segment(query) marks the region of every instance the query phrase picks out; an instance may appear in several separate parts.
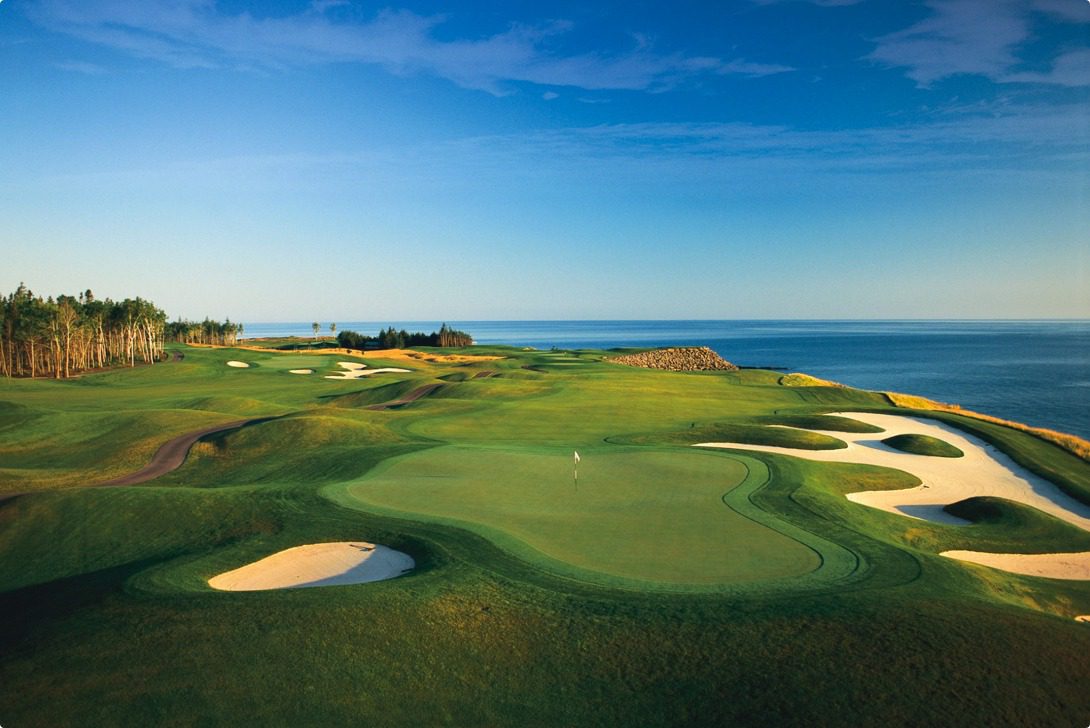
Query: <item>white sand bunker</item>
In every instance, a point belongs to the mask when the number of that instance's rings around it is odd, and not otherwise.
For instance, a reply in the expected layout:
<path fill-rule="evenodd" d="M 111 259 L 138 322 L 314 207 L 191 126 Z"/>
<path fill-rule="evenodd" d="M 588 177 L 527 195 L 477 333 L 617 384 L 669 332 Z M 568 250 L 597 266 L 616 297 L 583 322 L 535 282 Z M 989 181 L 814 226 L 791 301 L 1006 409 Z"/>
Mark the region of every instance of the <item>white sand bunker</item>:
<path fill-rule="evenodd" d="M 324 378 L 331 379 L 356 379 L 383 373 L 409 373 L 411 370 L 399 368 L 385 368 L 369 369 L 366 364 L 355 362 L 338 362 L 339 366 L 346 370 L 333 375 L 328 375 Z"/>
<path fill-rule="evenodd" d="M 226 362 L 229 367 L 240 368 L 249 368 L 250 366 L 249 364 L 244 362 L 235 360 L 230 361 Z"/>
<path fill-rule="evenodd" d="M 293 369 L 288 372 L 292 374 L 303 375 L 308 375 L 314 373 L 314 369 Z"/>
<path fill-rule="evenodd" d="M 957 550 L 943 551 L 941 555 L 1019 574 L 1059 579 L 1090 580 L 1090 552 L 1034 554 L 1007 554 Z"/>
<path fill-rule="evenodd" d="M 698 446 L 778 453 L 818 461 L 857 463 L 893 468 L 912 474 L 922 481 L 916 488 L 888 491 L 867 491 L 847 494 L 851 501 L 901 515 L 948 524 L 969 523 L 944 511 L 943 506 L 974 496 L 993 496 L 1021 503 L 1036 508 L 1090 532 L 1090 507 L 1063 493 L 1057 486 L 1023 468 L 993 446 L 948 425 L 931 420 L 893 415 L 842 412 L 833 414 L 849 417 L 884 429 L 880 434 L 863 434 L 828 431 L 816 431 L 846 441 L 848 448 L 836 450 L 813 450 L 730 443 L 702 443 Z M 1041 576 L 1046 568 L 1052 578 L 1084 579 L 1083 554 L 1039 554 L 1029 561 L 1022 555 L 985 554 L 989 557 L 1004 557 L 986 565 L 1018 573 Z M 923 434 L 942 440 L 960 449 L 965 455 L 960 458 L 931 457 L 906 453 L 883 444 L 881 440 L 897 434 Z M 1050 560 L 1054 566 L 1044 566 Z"/>
<path fill-rule="evenodd" d="M 416 564 L 410 556 L 384 546 L 363 542 L 333 542 L 306 545 L 290 548 L 249 564 L 213 577 L 208 583 L 215 589 L 230 591 L 247 591 L 355 584 L 395 578 L 413 569 Z"/>

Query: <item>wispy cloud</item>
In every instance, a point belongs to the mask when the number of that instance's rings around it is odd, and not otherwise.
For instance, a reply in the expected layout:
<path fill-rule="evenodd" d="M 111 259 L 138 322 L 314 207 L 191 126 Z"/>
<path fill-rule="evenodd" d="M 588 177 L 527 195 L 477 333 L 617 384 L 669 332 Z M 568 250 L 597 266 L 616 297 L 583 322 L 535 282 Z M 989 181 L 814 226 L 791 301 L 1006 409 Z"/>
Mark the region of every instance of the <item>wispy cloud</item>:
<path fill-rule="evenodd" d="M 1009 74 L 1002 79 L 1007 82 L 1042 83 L 1073 87 L 1090 85 L 1090 49 L 1081 49 L 1061 54 L 1054 62 L 1052 69 L 1047 72 L 1026 72 Z"/>
<path fill-rule="evenodd" d="M 858 4 L 865 0 L 749 0 L 758 5 L 765 5 L 780 4 L 786 2 L 803 2 L 824 7 L 829 7 L 846 6 Z"/>
<path fill-rule="evenodd" d="M 302 14 L 259 18 L 247 13 L 231 14 L 220 10 L 214 0 L 167 0 L 151 3 L 134 0 L 103 0 L 94 4 L 72 0 L 40 0 L 27 11 L 40 25 L 101 45 L 182 68 L 257 65 L 274 68 L 319 63 L 350 62 L 380 66 L 395 74 L 430 73 L 465 87 L 504 94 L 513 81 L 594 90 L 662 90 L 701 74 L 733 74 L 756 77 L 792 70 L 776 64 L 659 51 L 639 39 L 632 48 L 565 53 L 555 51 L 559 40 L 573 29 L 569 23 L 552 21 L 535 25 L 512 23 L 505 31 L 484 37 L 440 39 L 436 31 L 447 19 L 443 16 L 422 16 L 406 10 L 384 10 L 368 21 L 339 18 L 337 1 L 317 0 Z"/>
<path fill-rule="evenodd" d="M 669 186 L 708 194 L 708 190 L 751 190 L 781 196 L 787 188 L 820 189 L 822 185 L 857 184 L 866 179 L 894 179 L 907 185 L 985 180 L 992 182 L 1043 178 L 1068 180 L 1081 177 L 1090 157 L 1084 145 L 1085 110 L 1080 104 L 1032 106 L 999 102 L 936 112 L 930 118 L 912 125 L 823 130 L 742 123 L 626 123 L 484 135 L 391 148 L 313 151 L 168 161 L 137 167 L 75 171 L 42 181 L 76 188 L 120 183 L 143 187 L 169 183 L 195 188 L 260 189 L 282 186 L 297 189 L 302 179 L 319 188 L 329 180 L 382 180 L 381 188 L 421 190 L 448 186 L 452 174 L 466 185 L 540 184 L 543 179 L 562 179 L 567 185 L 645 185 L 649 190 Z"/>
<path fill-rule="evenodd" d="M 53 64 L 55 68 L 62 70 L 69 71 L 86 75 L 102 75 L 107 73 L 107 69 L 102 66 L 93 63 L 81 61 L 66 61 Z"/>
<path fill-rule="evenodd" d="M 998 82 L 1032 82 L 1073 86 L 1090 84 L 1090 74 L 1084 74 L 1081 82 L 1077 79 L 1085 61 L 1078 52 L 1057 57 L 1053 73 L 1024 73 L 1015 71 L 1022 61 L 1018 54 L 1019 48 L 1031 39 L 1035 13 L 1070 22 L 1090 22 L 1090 3 L 1060 0 L 929 0 L 925 5 L 932 11 L 929 16 L 906 28 L 878 38 L 876 47 L 868 58 L 888 66 L 906 68 L 906 75 L 924 88 L 939 80 L 961 74 L 981 75 Z"/>
<path fill-rule="evenodd" d="M 1057 18 L 1071 22 L 1090 23 L 1090 3 L 1085 3 L 1078 0 L 1032 0 L 1033 9 L 1050 14 Z"/>

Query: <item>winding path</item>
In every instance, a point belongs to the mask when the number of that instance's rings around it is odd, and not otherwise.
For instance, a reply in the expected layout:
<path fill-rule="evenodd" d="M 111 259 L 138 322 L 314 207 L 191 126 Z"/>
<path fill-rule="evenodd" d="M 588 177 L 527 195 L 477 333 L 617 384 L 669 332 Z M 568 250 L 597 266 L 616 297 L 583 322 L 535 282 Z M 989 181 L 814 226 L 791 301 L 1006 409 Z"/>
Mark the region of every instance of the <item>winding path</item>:
<path fill-rule="evenodd" d="M 102 487 L 135 485 L 157 478 L 180 467 L 184 462 L 192 446 L 199 440 L 208 435 L 231 430 L 276 419 L 283 415 L 240 420 L 204 428 L 175 437 L 160 446 L 148 464 L 140 470 L 112 480 L 82 487 Z M 22 496 L 50 491 L 38 490 L 4 494 L 0 494 L 0 504 Z"/>
<path fill-rule="evenodd" d="M 278 417 L 262 417 L 235 421 L 204 428 L 178 436 L 166 442 L 156 451 L 148 465 L 138 471 L 112 480 L 97 484 L 95 486 L 122 486 L 139 484 L 159 477 L 180 467 L 184 462 L 191 448 L 197 441 L 206 436 L 272 420 Z"/>

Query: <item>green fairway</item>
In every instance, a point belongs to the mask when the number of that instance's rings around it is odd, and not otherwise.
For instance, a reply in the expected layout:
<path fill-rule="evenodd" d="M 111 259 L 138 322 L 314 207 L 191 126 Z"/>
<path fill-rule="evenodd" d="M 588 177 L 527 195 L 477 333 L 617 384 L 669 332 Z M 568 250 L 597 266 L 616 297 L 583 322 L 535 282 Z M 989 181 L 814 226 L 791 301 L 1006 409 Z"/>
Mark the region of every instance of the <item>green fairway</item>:
<path fill-rule="evenodd" d="M 497 360 L 355 359 L 370 366 L 411 369 L 354 380 L 327 379 L 346 355 L 175 347 L 185 359 L 63 380 L 0 380 L 0 495 L 23 494 L 0 502 L 0 724 L 9 725 L 417 725 L 944 724 L 1077 725 L 1089 714 L 1090 628 L 1071 617 L 1090 613 L 1090 583 L 1032 578 L 959 563 L 937 555 L 947 549 L 1033 553 L 1086 550 L 1090 534 L 1040 511 L 996 498 L 967 499 L 947 509 L 972 523 L 958 527 L 909 518 L 850 502 L 848 492 L 916 487 L 918 480 L 900 471 L 751 452 L 705 451 L 691 445 L 718 439 L 816 449 L 841 449 L 840 433 L 874 432 L 875 428 L 834 412 L 875 411 L 941 419 L 980 436 L 1084 502 L 1090 501 L 1090 464 L 1028 433 L 954 414 L 898 410 L 883 395 L 834 386 L 785 386 L 777 372 L 676 373 L 618 366 L 602 351 L 547 352 L 492 346 L 447 353 L 496 355 Z M 227 593 L 210 589 L 208 578 L 297 545 L 356 539 L 379 543 L 412 555 L 416 569 L 392 581 L 301 590 Z M 143 468 L 164 442 L 196 430 L 258 417 L 254 424 L 205 436 L 177 469 L 137 486 L 87 488 Z"/>
<path fill-rule="evenodd" d="M 443 447 L 409 455 L 384 464 L 346 490 L 363 504 L 392 513 L 465 526 L 504 545 L 525 558 L 560 571 L 595 572 L 586 576 L 600 581 L 645 582 L 672 585 L 709 585 L 801 575 L 818 567 L 820 560 L 813 550 L 726 507 L 722 496 L 743 482 L 749 471 L 742 463 L 729 457 L 692 452 L 644 451 L 620 449 L 584 451 L 579 481 L 574 481 L 570 450 L 506 450 L 478 447 Z"/>

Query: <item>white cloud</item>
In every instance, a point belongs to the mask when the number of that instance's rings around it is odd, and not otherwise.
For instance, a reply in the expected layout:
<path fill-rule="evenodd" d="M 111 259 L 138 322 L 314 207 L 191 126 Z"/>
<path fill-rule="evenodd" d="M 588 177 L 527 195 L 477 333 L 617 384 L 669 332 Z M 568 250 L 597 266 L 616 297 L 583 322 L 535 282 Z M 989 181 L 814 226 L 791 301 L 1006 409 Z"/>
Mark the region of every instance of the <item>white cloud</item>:
<path fill-rule="evenodd" d="M 319 63 L 348 62 L 377 65 L 395 74 L 431 73 L 464 87 L 504 94 L 512 81 L 595 90 L 661 90 L 703 73 L 734 73 L 747 76 L 761 76 L 790 69 L 744 60 L 656 52 L 645 40 L 636 39 L 632 49 L 562 54 L 551 52 L 551 40 L 572 30 L 569 23 L 553 22 L 539 25 L 511 24 L 506 30 L 486 37 L 439 40 L 434 31 L 446 21 L 442 16 L 425 17 L 405 10 L 382 10 L 370 21 L 335 20 L 330 10 L 341 3 L 317 0 L 303 14 L 267 17 L 221 12 L 213 0 L 164 0 L 152 3 L 135 0 L 103 0 L 91 3 L 68 0 L 41 0 L 27 12 L 40 25 L 98 44 L 182 68 L 251 65 L 280 67 Z"/>
<path fill-rule="evenodd" d="M 555 100 L 555 99 L 559 98 L 559 93 L 548 91 L 542 94 L 542 98 L 547 101 Z"/>
<path fill-rule="evenodd" d="M 1029 23 L 1018 0 L 930 0 L 926 4 L 934 13 L 908 28 L 877 38 L 877 46 L 868 58 L 892 67 L 906 67 L 908 77 L 925 87 L 938 80 L 959 74 L 979 74 L 996 79 L 1018 62 L 1013 50 L 1029 36 Z"/>

